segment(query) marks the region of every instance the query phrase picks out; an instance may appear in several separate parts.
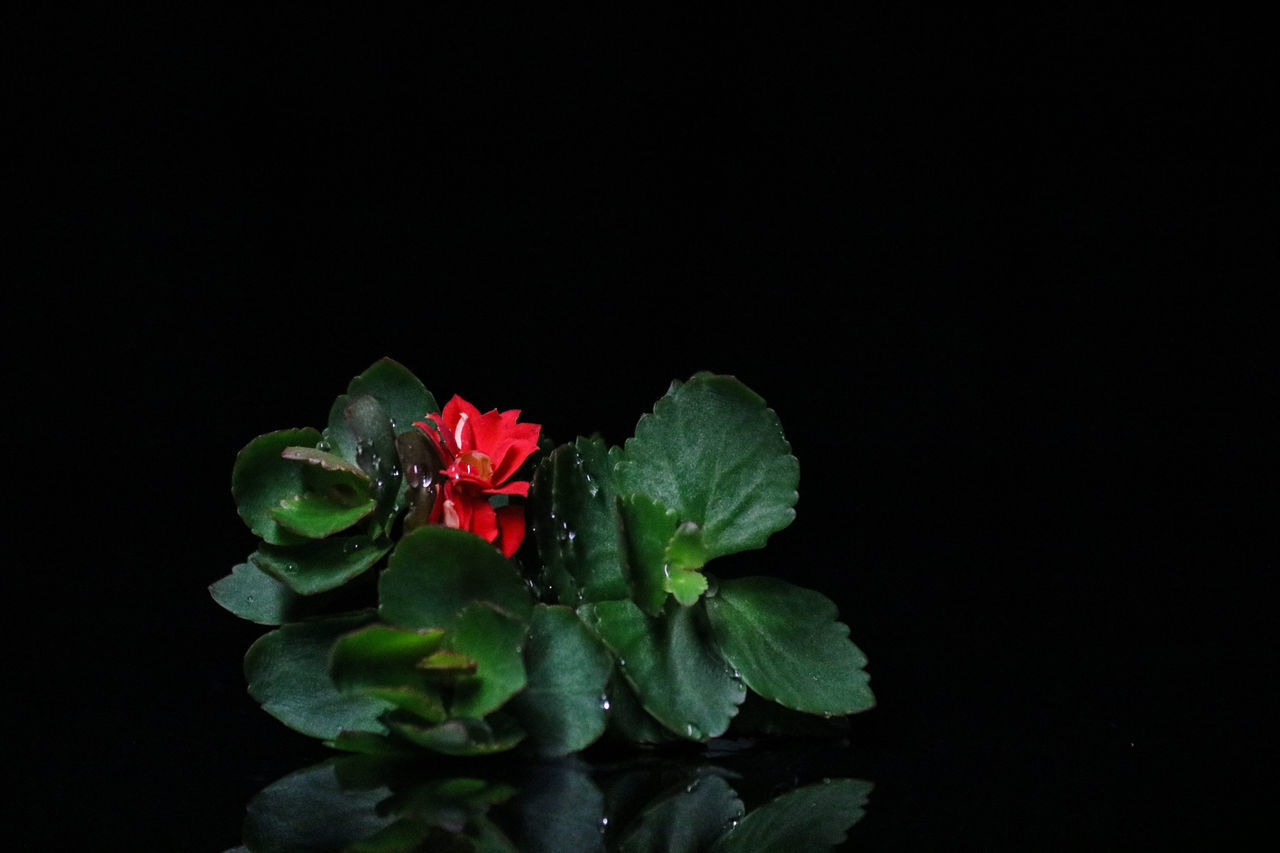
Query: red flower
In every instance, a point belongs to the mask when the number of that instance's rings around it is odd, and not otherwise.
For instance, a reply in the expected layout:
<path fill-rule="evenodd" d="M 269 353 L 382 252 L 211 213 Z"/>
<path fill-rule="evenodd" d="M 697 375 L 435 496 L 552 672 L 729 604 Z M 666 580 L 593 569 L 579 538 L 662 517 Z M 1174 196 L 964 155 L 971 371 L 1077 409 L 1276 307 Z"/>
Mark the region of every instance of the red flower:
<path fill-rule="evenodd" d="M 444 479 L 436 494 L 429 518 L 430 522 L 472 532 L 495 544 L 508 557 L 515 553 L 523 539 L 525 531 L 523 508 L 517 504 L 509 504 L 495 509 L 490 502 L 490 495 L 528 496 L 529 481 L 509 480 L 536 448 L 541 425 L 516 422 L 520 412 L 515 409 L 500 413 L 495 409 L 481 415 L 476 407 L 455 395 L 445 406 L 441 414 L 428 414 L 428 420 L 415 423 L 429 438 L 446 467 L 441 469 Z"/>

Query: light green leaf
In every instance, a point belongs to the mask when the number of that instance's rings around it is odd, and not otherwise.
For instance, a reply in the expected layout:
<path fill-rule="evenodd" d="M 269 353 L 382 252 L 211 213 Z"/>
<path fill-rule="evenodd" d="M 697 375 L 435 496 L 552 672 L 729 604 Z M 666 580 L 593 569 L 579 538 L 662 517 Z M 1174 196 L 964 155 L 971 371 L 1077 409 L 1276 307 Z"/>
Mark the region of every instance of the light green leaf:
<path fill-rule="evenodd" d="M 849 639 L 849 627 L 837 621 L 837 606 L 823 595 L 772 577 L 752 577 L 719 581 L 717 594 L 704 600 L 715 643 L 724 656 L 753 691 L 788 708 L 816 714 L 846 714 L 866 710 L 874 705 L 874 697 L 868 685 L 865 656 Z"/>
<path fill-rule="evenodd" d="M 463 676 L 456 682 L 450 716 L 480 718 L 496 710 L 526 685 L 526 673 L 523 661 L 523 649 L 526 633 L 526 622 L 486 603 L 475 603 L 463 609 L 446 641 L 447 647 L 476 661 L 475 674 Z"/>
<path fill-rule="evenodd" d="M 259 436 L 248 443 L 238 454 L 232 470 L 232 492 L 240 516 L 252 532 L 269 544 L 286 545 L 305 541 L 304 537 L 281 528 L 271 513 L 284 501 L 306 491 L 306 464 L 281 456 L 286 448 L 313 445 L 320 440 L 320 432 L 311 428 L 279 430 Z"/>
<path fill-rule="evenodd" d="M 348 502 L 349 498 L 337 496 L 329 492 L 308 492 L 281 501 L 280 505 L 272 509 L 271 516 L 281 527 L 293 533 L 312 539 L 321 539 L 349 528 L 372 512 L 377 505 L 372 496 L 352 506 Z"/>
<path fill-rule="evenodd" d="M 676 513 L 642 493 L 621 497 L 619 504 L 628 541 L 628 554 L 635 591 L 633 600 L 650 616 L 660 616 L 669 593 L 668 578 L 670 567 L 668 562 L 667 549 L 679 525 Z"/>
<path fill-rule="evenodd" d="M 407 630 L 381 624 L 373 624 L 341 637 L 334 645 L 330 659 L 330 675 L 339 689 L 345 691 L 364 691 L 381 688 L 404 688 L 434 695 L 436 690 L 418 664 L 440 648 L 445 633 L 443 629 Z"/>
<path fill-rule="evenodd" d="M 799 470 L 775 413 L 766 407 L 764 400 L 733 377 L 699 373 L 685 383 L 674 383 L 671 389 L 637 425 L 635 436 L 627 441 L 616 469 L 618 491 L 622 494 L 642 493 L 676 512 L 680 522 L 695 522 L 701 530 L 700 547 L 707 559 L 764 545 L 769 535 L 788 525 L 794 517 Z"/>

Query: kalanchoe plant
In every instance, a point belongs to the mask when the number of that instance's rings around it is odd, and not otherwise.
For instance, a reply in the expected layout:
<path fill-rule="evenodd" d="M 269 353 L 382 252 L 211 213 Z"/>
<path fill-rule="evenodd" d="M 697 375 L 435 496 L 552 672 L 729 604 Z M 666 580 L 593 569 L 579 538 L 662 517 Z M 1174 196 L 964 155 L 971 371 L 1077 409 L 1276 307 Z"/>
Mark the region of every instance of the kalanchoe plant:
<path fill-rule="evenodd" d="M 701 373 L 672 385 L 621 448 L 594 436 L 555 446 L 514 410 L 483 412 L 455 395 L 441 411 L 423 384 L 399 363 L 383 358 L 353 380 L 331 409 L 326 427 L 281 430 L 256 437 L 239 453 L 233 469 L 232 490 L 239 515 L 260 541 L 247 560 L 209 588 L 216 602 L 239 617 L 270 627 L 246 652 L 245 669 L 250 694 L 285 725 L 343 750 L 384 753 L 424 748 L 463 756 L 520 748 L 542 755 L 572 754 L 605 737 L 636 744 L 705 740 L 730 733 L 813 733 L 874 704 L 861 654 L 827 597 L 774 577 L 715 578 L 711 561 L 757 547 L 793 520 L 799 469 L 773 410 L 734 377 Z"/>

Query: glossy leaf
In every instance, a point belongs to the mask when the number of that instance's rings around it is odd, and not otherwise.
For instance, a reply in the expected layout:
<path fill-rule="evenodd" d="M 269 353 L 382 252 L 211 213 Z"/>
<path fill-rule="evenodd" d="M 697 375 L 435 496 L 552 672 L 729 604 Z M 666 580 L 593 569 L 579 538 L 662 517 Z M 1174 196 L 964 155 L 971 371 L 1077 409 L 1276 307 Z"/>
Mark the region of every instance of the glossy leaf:
<path fill-rule="evenodd" d="M 474 674 L 463 676 L 456 682 L 450 712 L 452 716 L 480 718 L 496 710 L 526 685 L 526 673 L 523 661 L 523 648 L 526 632 L 526 622 L 485 603 L 476 603 L 463 609 L 446 641 L 448 647 L 477 662 Z"/>
<path fill-rule="evenodd" d="M 375 521 L 385 521 L 393 511 L 402 483 L 394 424 L 374 396 L 358 395 L 352 397 L 343 410 L 343 416 L 355 441 L 355 462 L 373 481 L 372 494 L 377 504 Z M 378 528 L 374 530 L 375 535 L 382 531 Z"/>
<path fill-rule="evenodd" d="M 753 691 L 788 708 L 810 713 L 845 714 L 866 710 L 875 704 L 868 682 L 865 656 L 850 640 L 847 626 L 837 621 L 837 605 L 821 594 L 768 576 L 721 580 L 716 595 L 706 599 L 706 609 L 715 642 L 724 656 Z"/>
<path fill-rule="evenodd" d="M 288 546 L 263 545 L 250 556 L 250 561 L 260 569 L 283 583 L 300 595 L 312 595 L 340 587 L 373 567 L 390 549 L 390 542 L 373 540 L 361 534 L 317 540 L 305 540 L 303 544 Z"/>
<path fill-rule="evenodd" d="M 379 579 L 380 614 L 387 623 L 407 628 L 444 628 L 451 631 L 457 626 L 463 609 L 474 602 L 486 602 L 521 621 L 527 620 L 533 604 L 528 587 L 510 562 L 487 541 L 469 532 L 428 525 L 403 536 L 388 560 L 388 566 Z"/>
<path fill-rule="evenodd" d="M 559 446 L 541 462 L 535 472 L 532 487 L 532 523 L 544 569 L 543 583 L 552 589 L 560 603 L 575 606 L 582 600 L 592 601 L 625 598 L 630 596 L 609 452 L 603 440 L 596 438 L 578 438 L 576 443 Z"/>
<path fill-rule="evenodd" d="M 435 399 L 418 378 L 400 363 L 390 358 L 382 358 L 352 380 L 347 390 L 349 396 L 369 395 L 378 400 L 380 407 L 390 419 L 396 434 L 410 429 L 415 421 L 424 420 L 427 414 L 440 411 Z"/>
<path fill-rule="evenodd" d="M 676 512 L 680 521 L 698 524 L 706 559 L 764 545 L 769 535 L 788 525 L 794 517 L 799 470 L 775 413 L 766 407 L 764 400 L 733 377 L 699 373 L 685 383 L 673 383 L 671 389 L 637 425 L 635 436 L 627 441 L 616 470 L 620 494 L 643 493 Z"/>
<path fill-rule="evenodd" d="M 426 414 L 440 411 L 434 398 L 417 377 L 400 364 L 389 358 L 382 358 L 351 380 L 345 393 L 336 398 L 331 408 L 325 437 L 339 454 L 354 461 L 357 453 L 357 437 L 344 413 L 356 397 L 367 396 L 376 400 L 394 435 L 412 429 L 413 422 L 425 419 Z"/>
<path fill-rule="evenodd" d="M 621 670 L 646 711 L 678 736 L 693 740 L 703 740 L 723 734 L 746 694 L 743 685 L 710 641 L 701 622 L 701 608 L 688 608 L 670 604 L 660 618 L 649 617 L 630 601 L 609 601 L 584 605 L 578 610 L 585 622 L 594 629 L 616 656 Z"/>
<path fill-rule="evenodd" d="M 559 756 L 583 749 L 596 740 L 605 730 L 605 688 L 613 668 L 612 656 L 568 607 L 538 605 L 533 610 L 525 652 L 528 682 L 524 690 L 514 698 L 511 707 L 538 752 L 544 755 Z"/>
<path fill-rule="evenodd" d="M 232 493 L 240 516 L 252 532 L 269 544 L 284 545 L 305 541 L 303 537 L 282 528 L 271 514 L 281 503 L 306 491 L 305 464 L 281 456 L 286 448 L 313 445 L 321 439 L 320 432 L 311 428 L 281 430 L 261 435 L 249 442 L 238 454 L 232 471 Z"/>
<path fill-rule="evenodd" d="M 815 853 L 833 849 L 845 841 L 849 828 L 862 818 L 872 785 L 866 781 L 851 779 L 835 779 L 793 790 L 751 811 L 710 848 L 711 853 L 759 853 L 763 851 L 803 851 Z"/>
<path fill-rule="evenodd" d="M 245 657 L 245 671 L 250 695 L 269 713 L 291 728 L 308 735 L 324 739 L 334 738 L 345 729 L 379 732 L 384 730 L 377 717 L 390 706 L 383 701 L 340 692 L 329 676 L 329 659 L 332 648 L 340 637 L 369 623 L 373 615 L 360 613 L 286 625 L 262 636 L 251 645 Z"/>

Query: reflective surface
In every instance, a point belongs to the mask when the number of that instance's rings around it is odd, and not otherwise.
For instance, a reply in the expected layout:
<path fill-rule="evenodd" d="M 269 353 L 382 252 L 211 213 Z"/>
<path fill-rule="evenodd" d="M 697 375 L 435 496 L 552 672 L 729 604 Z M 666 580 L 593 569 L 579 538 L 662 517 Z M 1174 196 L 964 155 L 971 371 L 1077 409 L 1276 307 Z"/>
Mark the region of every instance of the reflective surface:
<path fill-rule="evenodd" d="M 630 757 L 610 762 L 572 760 L 522 763 L 503 760 L 468 764 L 435 760 L 415 763 L 362 756 L 335 757 L 288 774 L 260 790 L 246 805 L 242 850 L 262 852 L 353 850 L 406 851 L 429 849 L 505 851 L 663 851 L 667 853 L 702 851 L 829 850 L 842 843 L 862 815 L 873 784 L 862 779 L 815 777 L 815 747 L 751 748 L 742 744 L 726 744 L 699 755 Z"/>

